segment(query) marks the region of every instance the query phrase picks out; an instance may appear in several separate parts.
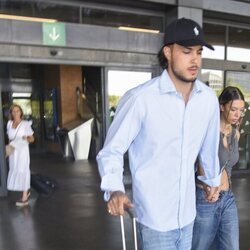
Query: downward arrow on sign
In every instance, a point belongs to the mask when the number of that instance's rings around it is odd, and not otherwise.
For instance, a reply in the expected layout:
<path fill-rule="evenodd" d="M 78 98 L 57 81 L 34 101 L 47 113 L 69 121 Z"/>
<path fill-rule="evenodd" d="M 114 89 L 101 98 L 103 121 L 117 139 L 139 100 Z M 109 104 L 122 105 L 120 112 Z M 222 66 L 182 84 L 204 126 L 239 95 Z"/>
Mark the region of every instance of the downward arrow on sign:
<path fill-rule="evenodd" d="M 56 41 L 60 36 L 60 34 L 56 32 L 56 28 L 54 27 L 53 26 L 52 33 L 49 33 L 49 37 L 54 41 Z"/>

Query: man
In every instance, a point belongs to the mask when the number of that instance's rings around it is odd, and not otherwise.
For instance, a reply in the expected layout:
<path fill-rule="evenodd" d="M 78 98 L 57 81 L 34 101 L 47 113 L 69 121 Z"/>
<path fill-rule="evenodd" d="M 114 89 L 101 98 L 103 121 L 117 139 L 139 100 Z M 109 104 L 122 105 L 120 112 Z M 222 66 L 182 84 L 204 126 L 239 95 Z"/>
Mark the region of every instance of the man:
<path fill-rule="evenodd" d="M 191 249 L 193 223 L 195 216 L 195 162 L 198 157 L 206 175 L 199 178 L 209 186 L 207 200 L 212 201 L 220 182 L 218 155 L 219 127 L 219 107 L 217 99 L 213 91 L 197 79 L 198 72 L 201 65 L 202 45 L 212 49 L 214 48 L 205 42 L 202 29 L 197 23 L 189 19 L 181 18 L 168 25 L 164 40 L 164 45 L 158 55 L 160 63 L 165 69 L 161 75 L 127 92 L 121 100 L 117 108 L 114 120 L 108 132 L 104 147 L 97 156 L 99 171 L 102 178 L 101 189 L 105 191 L 105 197 L 109 213 L 113 215 L 119 215 L 124 213 L 124 207 L 135 207 L 138 220 L 139 236 L 143 249 L 157 250 L 168 249 Z M 123 155 L 128 149 L 129 161 L 132 178 L 133 194 L 133 204 L 126 195 L 122 181 L 123 175 Z"/>

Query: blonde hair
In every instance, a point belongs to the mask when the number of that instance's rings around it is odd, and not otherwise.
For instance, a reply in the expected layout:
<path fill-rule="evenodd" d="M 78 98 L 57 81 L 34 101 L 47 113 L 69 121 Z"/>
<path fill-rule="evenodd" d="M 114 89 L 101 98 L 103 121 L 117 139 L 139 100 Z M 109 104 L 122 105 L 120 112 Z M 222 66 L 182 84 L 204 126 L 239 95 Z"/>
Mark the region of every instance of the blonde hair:
<path fill-rule="evenodd" d="M 10 115 L 10 120 L 14 121 L 12 120 L 14 119 L 12 113 L 12 112 L 14 108 L 19 108 L 19 109 L 21 113 L 20 119 L 21 118 L 22 120 L 23 116 L 23 111 L 20 105 L 13 103 L 11 106 L 9 111 Z"/>

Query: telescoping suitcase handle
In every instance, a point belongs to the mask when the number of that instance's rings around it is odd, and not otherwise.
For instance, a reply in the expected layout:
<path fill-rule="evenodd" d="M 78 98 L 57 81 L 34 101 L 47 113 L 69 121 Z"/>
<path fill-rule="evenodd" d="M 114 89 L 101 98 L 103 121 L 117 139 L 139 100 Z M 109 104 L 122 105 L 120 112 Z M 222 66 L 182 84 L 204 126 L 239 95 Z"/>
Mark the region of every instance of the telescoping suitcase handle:
<path fill-rule="evenodd" d="M 134 247 L 135 250 L 138 250 L 137 240 L 136 223 L 136 218 L 132 209 L 126 209 L 126 211 L 129 215 L 132 220 L 133 230 Z M 120 216 L 121 231 L 122 237 L 123 250 L 126 250 L 126 241 L 124 225 L 124 218 L 121 214 Z"/>

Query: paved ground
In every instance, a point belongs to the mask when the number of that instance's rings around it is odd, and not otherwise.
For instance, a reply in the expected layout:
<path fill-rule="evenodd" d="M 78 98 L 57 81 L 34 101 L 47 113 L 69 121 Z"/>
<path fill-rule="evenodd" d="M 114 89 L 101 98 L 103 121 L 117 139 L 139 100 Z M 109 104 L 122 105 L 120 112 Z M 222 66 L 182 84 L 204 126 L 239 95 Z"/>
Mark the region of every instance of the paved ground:
<path fill-rule="evenodd" d="M 19 194 L 15 193 L 9 193 L 8 198 L 0 198 L 0 250 L 90 250 L 115 250 L 122 249 L 121 244 L 121 235 L 119 218 L 115 218 L 108 215 L 99 188 L 100 179 L 94 162 L 84 161 L 75 162 L 67 161 L 56 155 L 45 155 L 41 156 L 32 156 L 31 163 L 31 168 L 33 172 L 44 174 L 56 179 L 59 187 L 51 197 L 40 196 L 33 190 L 31 197 L 29 206 L 21 209 L 15 208 L 15 201 Z M 250 187 L 250 175 L 233 177 L 233 186 L 237 199 L 240 217 L 240 224 L 241 250 L 246 250 L 250 249 L 249 231 L 250 217 L 250 197 L 249 193 Z M 131 226 L 130 219 L 126 216 L 126 232 L 131 233 Z M 132 238 L 129 234 L 128 245 L 128 249 L 132 249 Z M 129 188 L 129 178 L 126 172 L 126 180 Z"/>

